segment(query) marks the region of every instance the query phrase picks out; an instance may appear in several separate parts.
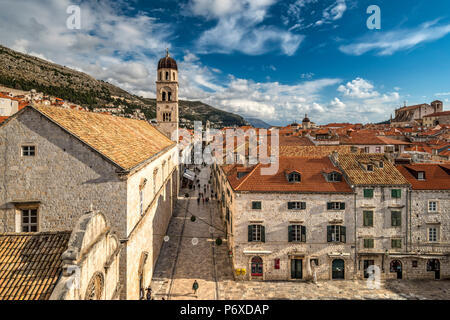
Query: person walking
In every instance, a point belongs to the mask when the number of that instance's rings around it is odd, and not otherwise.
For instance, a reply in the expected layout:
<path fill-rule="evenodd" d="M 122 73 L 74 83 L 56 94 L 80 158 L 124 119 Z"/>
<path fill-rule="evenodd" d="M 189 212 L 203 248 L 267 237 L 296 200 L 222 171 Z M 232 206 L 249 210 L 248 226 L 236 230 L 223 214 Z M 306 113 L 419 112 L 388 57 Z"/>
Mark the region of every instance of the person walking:
<path fill-rule="evenodd" d="M 198 197 L 197 200 L 198 206 L 200 203 L 200 197 Z"/>
<path fill-rule="evenodd" d="M 193 284 L 192 288 L 194 292 L 194 295 L 197 295 L 197 292 L 199 288 L 199 285 L 196 279 Z"/>

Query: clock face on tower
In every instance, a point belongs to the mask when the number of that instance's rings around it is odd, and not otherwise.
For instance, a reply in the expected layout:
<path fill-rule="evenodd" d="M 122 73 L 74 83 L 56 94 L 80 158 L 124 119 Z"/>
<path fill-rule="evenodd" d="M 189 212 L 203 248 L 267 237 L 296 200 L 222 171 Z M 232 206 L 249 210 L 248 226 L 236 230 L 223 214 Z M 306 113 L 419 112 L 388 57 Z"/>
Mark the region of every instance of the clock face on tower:
<path fill-rule="evenodd" d="M 178 139 L 179 110 L 178 105 L 178 69 L 176 61 L 172 58 L 167 49 L 166 56 L 159 61 L 158 65 L 156 86 L 157 116 L 158 129 L 168 137 L 175 141 L 179 140 Z"/>

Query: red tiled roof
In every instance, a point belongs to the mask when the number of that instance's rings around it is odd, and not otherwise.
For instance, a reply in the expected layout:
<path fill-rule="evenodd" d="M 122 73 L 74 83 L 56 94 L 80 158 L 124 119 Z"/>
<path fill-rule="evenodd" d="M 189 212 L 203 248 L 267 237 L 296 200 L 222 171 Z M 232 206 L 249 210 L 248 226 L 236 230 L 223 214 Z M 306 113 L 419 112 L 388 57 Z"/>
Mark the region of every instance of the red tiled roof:
<path fill-rule="evenodd" d="M 400 173 L 412 184 L 412 189 L 417 190 L 450 190 L 450 164 L 409 164 L 407 165 L 400 165 L 396 166 Z M 425 172 L 425 180 L 418 180 L 417 172 Z"/>
<path fill-rule="evenodd" d="M 441 112 L 438 112 L 424 116 L 425 117 L 434 117 L 443 116 L 450 115 L 450 111 L 445 111 Z"/>
<path fill-rule="evenodd" d="M 223 169 L 226 174 L 229 181 L 234 190 L 245 192 L 301 192 L 310 193 L 314 192 L 335 193 L 350 193 L 353 191 L 343 178 L 341 182 L 328 182 L 323 174 L 324 171 L 332 171 L 341 172 L 338 168 L 334 166 L 328 157 L 320 158 L 279 157 L 279 167 L 277 173 L 273 175 L 261 175 L 261 168 L 270 166 L 268 165 L 259 164 L 249 168 L 249 173 L 240 179 L 237 178 L 237 169 L 239 165 L 224 166 Z M 288 182 L 285 171 L 291 171 L 301 172 L 301 182 L 297 183 L 292 183 Z"/>

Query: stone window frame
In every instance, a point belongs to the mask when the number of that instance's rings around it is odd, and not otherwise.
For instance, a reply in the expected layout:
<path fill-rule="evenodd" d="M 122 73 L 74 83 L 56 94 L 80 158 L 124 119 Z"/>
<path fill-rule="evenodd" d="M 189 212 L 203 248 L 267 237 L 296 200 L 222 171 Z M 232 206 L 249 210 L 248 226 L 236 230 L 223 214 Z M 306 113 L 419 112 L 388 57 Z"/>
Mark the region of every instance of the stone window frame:
<path fill-rule="evenodd" d="M 374 226 L 374 211 L 372 210 L 363 210 L 363 227 L 367 227 L 370 228 Z M 372 215 L 371 220 L 372 223 L 371 224 L 367 224 L 365 223 L 366 221 L 365 216 L 366 212 L 371 212 Z"/>
<path fill-rule="evenodd" d="M 402 247 L 402 239 L 400 238 L 391 238 L 391 249 L 401 249 Z M 398 246 L 393 244 L 399 244 Z"/>
<path fill-rule="evenodd" d="M 363 241 L 363 248 L 366 249 L 373 249 L 375 246 L 375 242 L 374 238 L 364 238 Z M 370 244 L 372 245 L 367 245 Z"/>
<path fill-rule="evenodd" d="M 36 145 L 32 143 L 23 143 L 25 144 L 21 144 L 20 149 L 20 154 L 21 158 L 33 158 L 37 156 L 38 150 L 37 145 Z M 25 155 L 24 152 L 24 148 L 33 148 L 33 152 L 34 154 Z M 30 150 L 27 151 L 30 152 Z"/>
<path fill-rule="evenodd" d="M 393 227 L 397 228 L 402 226 L 402 211 L 400 210 L 391 210 L 391 227 Z M 394 212 L 395 213 L 395 216 L 398 212 L 400 216 L 399 219 L 394 219 Z M 396 221 L 397 223 L 398 224 L 394 224 L 394 221 Z"/>
<path fill-rule="evenodd" d="M 91 278 L 86 290 L 85 297 L 84 301 L 85 300 L 102 300 L 103 295 L 105 286 L 105 280 L 104 276 L 102 272 L 95 272 L 93 276 Z"/>
<path fill-rule="evenodd" d="M 431 199 L 427 201 L 427 212 L 430 213 L 434 214 L 435 213 L 439 213 L 439 201 L 434 199 Z M 431 203 L 435 203 L 435 210 L 430 210 L 430 205 Z"/>
<path fill-rule="evenodd" d="M 366 199 L 373 199 L 374 197 L 374 188 L 366 188 L 364 189 L 363 190 L 363 197 Z M 368 194 L 371 194 L 371 196 L 368 196 Z"/>
<path fill-rule="evenodd" d="M 304 201 L 288 201 L 287 204 L 288 210 L 291 211 L 297 211 L 306 210 L 306 202 Z"/>
<path fill-rule="evenodd" d="M 251 204 L 251 208 L 252 210 L 256 210 L 258 211 L 262 210 L 262 201 L 252 201 Z M 259 209 L 258 206 L 255 205 L 258 204 L 259 204 Z"/>
<path fill-rule="evenodd" d="M 253 224 L 249 224 L 248 229 L 249 227 L 249 242 L 265 243 L 265 227 L 263 224 L 259 223 L 251 223 Z M 251 231 L 251 235 L 250 237 L 250 233 Z"/>
<path fill-rule="evenodd" d="M 427 242 L 430 243 L 439 243 L 440 241 L 440 227 L 437 225 L 428 225 L 427 228 Z M 436 240 L 429 240 L 431 239 L 430 235 L 431 236 L 430 232 L 433 228 L 434 230 L 434 239 Z"/>
<path fill-rule="evenodd" d="M 18 216 L 19 221 L 18 225 L 16 222 L 16 230 L 18 233 L 39 232 L 40 230 L 40 208 L 39 204 L 33 203 L 22 203 L 20 204 L 16 204 L 15 206 L 15 210 Z M 23 215 L 23 211 L 30 211 L 32 210 L 36 210 L 36 223 L 34 223 L 28 222 L 29 226 L 28 227 L 36 226 L 36 231 L 24 231 Z"/>

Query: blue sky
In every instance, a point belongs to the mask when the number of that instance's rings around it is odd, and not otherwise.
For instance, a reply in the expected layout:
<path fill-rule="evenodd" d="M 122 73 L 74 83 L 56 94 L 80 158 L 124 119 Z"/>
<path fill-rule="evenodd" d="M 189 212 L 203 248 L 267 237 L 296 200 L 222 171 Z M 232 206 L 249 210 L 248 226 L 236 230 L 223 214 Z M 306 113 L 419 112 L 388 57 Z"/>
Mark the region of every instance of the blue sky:
<path fill-rule="evenodd" d="M 166 46 L 179 63 L 180 73 L 180 98 L 200 100 L 222 109 L 250 117 L 256 117 L 276 125 L 288 124 L 294 120 L 301 121 L 305 113 L 316 123 L 341 122 L 376 122 L 386 120 L 394 110 L 405 102 L 412 104 L 442 100 L 446 109 L 450 95 L 450 1 L 442 0 L 399 1 L 313 0 L 236 0 L 90 1 L 49 0 L 29 1 L 0 0 L 3 9 L 0 13 L 0 44 L 87 72 L 96 78 L 108 81 L 134 93 L 148 97 L 154 97 L 157 60 L 164 55 Z M 81 30 L 70 30 L 66 28 L 67 7 L 74 4 L 81 7 Z M 365 24 L 369 16 L 366 12 L 369 5 L 378 5 L 381 10 L 381 30 L 369 30 Z"/>

